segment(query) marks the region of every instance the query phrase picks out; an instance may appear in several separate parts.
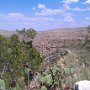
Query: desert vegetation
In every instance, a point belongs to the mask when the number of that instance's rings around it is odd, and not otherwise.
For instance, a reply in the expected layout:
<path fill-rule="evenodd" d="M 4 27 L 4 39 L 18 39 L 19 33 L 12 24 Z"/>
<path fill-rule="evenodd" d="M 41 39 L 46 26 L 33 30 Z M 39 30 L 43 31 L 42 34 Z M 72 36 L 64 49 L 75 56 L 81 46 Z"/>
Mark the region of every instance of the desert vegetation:
<path fill-rule="evenodd" d="M 58 88 L 62 89 L 64 83 L 68 88 L 71 84 L 72 85 L 77 81 L 82 80 L 86 80 L 84 79 L 90 80 L 90 71 L 89 73 L 90 67 L 90 26 L 89 26 L 85 28 L 79 28 L 80 30 L 61 31 L 57 30 L 55 31 L 37 32 L 33 29 L 26 29 L 18 30 L 13 34 L 8 37 L 3 36 L 5 35 L 0 35 L 0 74 L 5 80 L 7 84 L 7 88 L 9 87 L 8 85 L 10 78 L 16 77 L 18 78 L 23 77 L 23 72 L 22 65 L 28 62 L 29 66 L 30 64 L 30 69 L 35 73 L 39 73 L 41 70 L 45 76 L 46 75 L 49 73 L 51 73 L 50 70 L 52 70 L 55 77 L 53 78 L 54 80 L 54 84 L 56 84 L 57 82 Z M 21 84 L 22 80 L 19 84 L 21 85 L 21 87 L 21 88 L 25 88 L 23 86 L 25 85 Z M 33 76 L 36 78 L 37 75 Z M 44 77 L 43 75 L 42 77 Z"/>
<path fill-rule="evenodd" d="M 22 34 L 23 34 L 27 35 L 28 33 L 28 37 L 29 37 L 33 40 L 34 37 L 36 33 L 35 30 L 30 29 L 28 30 L 24 29 L 24 31 L 22 30 L 17 32 L 20 32 L 17 34 L 13 34 L 9 37 L 7 38 L 1 35 L 0 36 L 0 76 L 4 78 L 7 84 L 8 83 L 9 83 L 10 78 L 16 78 L 14 77 L 18 78 L 23 76 L 23 63 L 24 65 L 27 61 L 32 67 L 32 70 L 38 70 L 40 65 L 42 61 L 42 57 L 41 59 L 40 54 L 32 45 L 32 41 L 31 40 L 29 41 L 25 41 L 18 36 Z M 24 33 L 21 33 L 22 32 Z"/>

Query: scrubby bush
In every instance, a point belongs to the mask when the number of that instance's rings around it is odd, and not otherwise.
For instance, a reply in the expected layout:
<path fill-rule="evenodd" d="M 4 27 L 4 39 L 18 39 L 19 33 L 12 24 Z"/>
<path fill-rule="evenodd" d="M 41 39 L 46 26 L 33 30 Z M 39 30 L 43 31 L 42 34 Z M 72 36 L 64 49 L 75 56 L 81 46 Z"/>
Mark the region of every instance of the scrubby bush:
<path fill-rule="evenodd" d="M 17 77 L 15 78 L 22 77 L 23 75 L 23 64 L 25 64 L 25 62 L 28 62 L 29 65 L 31 65 L 32 70 L 38 70 L 40 65 L 42 61 L 42 57 L 41 59 L 40 54 L 32 45 L 32 43 L 28 43 L 31 41 L 24 42 L 26 41 L 22 41 L 21 43 L 19 36 L 19 34 L 14 34 L 9 38 L 5 38 L 5 37 L 0 35 L 0 69 L 1 75 L 5 80 L 8 84 L 9 82 L 9 80 L 14 77 L 14 78 Z M 30 33 L 34 30 L 27 30 L 27 31 L 29 35 L 28 37 L 30 37 Z M 34 38 L 35 36 L 36 35 L 32 35 L 31 33 L 31 38 Z M 35 30 L 34 32 L 36 32 Z"/>

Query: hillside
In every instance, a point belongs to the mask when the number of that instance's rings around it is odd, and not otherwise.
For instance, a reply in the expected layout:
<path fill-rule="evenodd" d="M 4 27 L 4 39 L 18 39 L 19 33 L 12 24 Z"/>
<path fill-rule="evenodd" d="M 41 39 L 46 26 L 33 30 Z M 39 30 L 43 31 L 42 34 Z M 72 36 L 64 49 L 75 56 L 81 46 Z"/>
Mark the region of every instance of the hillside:
<path fill-rule="evenodd" d="M 39 32 L 38 33 L 34 39 L 34 42 L 33 43 L 36 48 L 42 53 L 46 56 L 49 54 L 52 54 L 50 53 L 54 52 L 54 50 L 58 47 L 64 47 L 71 46 L 73 43 L 73 45 L 76 44 L 74 45 L 78 44 L 81 39 L 83 39 L 83 35 L 84 35 L 86 30 L 85 29 L 87 28 L 77 28 L 71 29 L 73 28 L 69 28 L 65 29 L 57 29 L 45 31 Z"/>
<path fill-rule="evenodd" d="M 0 34 L 6 37 L 10 37 L 11 35 L 15 33 L 15 31 L 12 31 L 0 30 Z"/>
<path fill-rule="evenodd" d="M 45 31 L 37 32 L 37 34 L 33 41 L 34 48 L 35 46 L 37 50 L 45 56 L 47 56 L 53 52 L 54 52 L 57 47 L 65 47 L 73 45 L 71 44 L 75 45 L 73 44 L 78 44 L 79 42 L 83 37 L 82 37 L 85 33 L 86 29 L 85 31 L 86 28 L 67 28 L 63 29 L 57 29 L 49 30 Z M 6 36 L 4 37 L 9 37 L 14 33 L 16 32 L 7 31 L 1 30 L 0 29 L 0 34 Z"/>
<path fill-rule="evenodd" d="M 26 44 L 30 45 L 30 43 L 24 42 L 19 41 L 20 45 L 17 49 L 14 49 L 15 50 L 19 50 L 19 48 L 22 52 L 21 54 L 21 52 L 17 55 L 21 55 L 21 56 L 19 56 L 21 61 L 24 60 L 28 59 L 28 61 L 31 60 L 30 63 L 30 65 L 32 61 L 33 62 L 32 65 L 34 67 L 38 67 L 39 69 L 39 70 L 43 72 L 43 75 L 50 73 L 50 68 L 53 72 L 54 69 L 55 78 L 53 79 L 58 78 L 62 79 L 61 80 L 62 86 L 61 84 L 60 88 L 64 85 L 62 84 L 66 84 L 66 86 L 68 86 L 72 85 L 77 81 L 85 79 L 89 79 L 90 72 L 89 74 L 90 67 L 89 63 L 90 53 L 85 50 L 87 49 L 82 48 L 80 44 L 81 44 L 81 41 L 86 32 L 86 28 L 77 28 L 71 29 L 73 28 L 69 28 L 67 29 L 57 29 L 44 31 L 38 32 L 33 41 L 33 45 L 35 48 L 37 48 L 32 50 L 31 45 L 27 50 L 26 45 Z M 6 37 L 10 37 L 13 33 L 17 33 L 15 32 L 1 31 L 0 34 L 5 36 Z M 41 60 L 40 65 L 40 67 L 36 66 L 39 60 L 38 56 L 40 56 L 40 58 L 41 58 L 40 54 L 42 55 L 44 56 L 43 60 L 40 59 Z M 19 35 L 19 39 L 22 40 L 24 39 L 20 39 L 20 38 L 22 36 L 26 41 L 29 40 L 30 42 L 30 38 L 26 36 L 21 34 L 21 36 Z M 60 73 L 62 74 L 58 73 L 58 77 L 57 76 L 57 69 Z M 21 85 L 23 88 L 23 90 L 29 90 L 27 89 L 26 89 Z M 13 48 L 15 48 L 16 45 L 18 46 L 19 44 L 17 43 Z M 40 53 L 38 53 L 38 51 L 36 54 L 36 49 L 39 51 Z M 59 86 L 58 80 L 56 80 L 56 84 L 57 82 Z M 16 40 L 14 37 L 14 41 L 16 42 Z M 37 73 L 36 75 L 35 79 L 37 77 Z M 18 64 L 17 66 L 19 66 L 19 63 L 16 64 Z M 25 49 L 26 47 L 26 51 L 25 53 Z M 17 61 L 19 60 L 17 57 Z M 57 87 L 58 89 L 59 90 L 59 87 Z M 25 56 L 21 57 L 23 55 Z M 16 67 L 16 66 L 14 67 L 15 69 Z M 13 46 L 13 41 L 12 44 Z M 40 74 L 39 71 L 38 73 Z M 3 46 L 2 44 L 1 46 Z M 10 55 L 12 55 L 11 53 Z M 25 57 L 26 55 L 26 59 Z M 37 61 L 37 63 L 35 62 Z M 56 90 L 55 88 L 54 90 Z M 18 42 L 18 39 L 17 40 Z M 33 53 L 35 54 L 32 54 Z"/>

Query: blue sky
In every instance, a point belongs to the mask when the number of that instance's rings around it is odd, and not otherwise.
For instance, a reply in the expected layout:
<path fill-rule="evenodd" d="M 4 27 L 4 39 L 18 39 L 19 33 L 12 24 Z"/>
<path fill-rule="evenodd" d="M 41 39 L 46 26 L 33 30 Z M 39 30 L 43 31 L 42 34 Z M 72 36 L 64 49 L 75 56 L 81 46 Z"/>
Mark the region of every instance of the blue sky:
<path fill-rule="evenodd" d="M 33 28 L 40 31 L 43 30 L 45 30 L 57 28 L 76 27 L 78 27 L 90 25 L 90 0 L 0 0 L 0 29 L 11 30 L 13 30 L 25 28 Z"/>

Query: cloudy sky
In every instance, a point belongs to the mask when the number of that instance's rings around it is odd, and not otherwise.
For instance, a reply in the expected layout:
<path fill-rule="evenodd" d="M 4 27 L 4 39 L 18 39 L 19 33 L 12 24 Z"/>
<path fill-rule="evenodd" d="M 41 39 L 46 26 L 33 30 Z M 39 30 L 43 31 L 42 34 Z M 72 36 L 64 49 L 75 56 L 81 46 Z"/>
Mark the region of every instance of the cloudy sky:
<path fill-rule="evenodd" d="M 78 27 L 90 25 L 90 0 L 0 0 L 0 29 L 10 30 L 14 30 L 24 28 L 33 28 L 37 30 L 44 30 L 58 28 L 74 27 Z"/>

